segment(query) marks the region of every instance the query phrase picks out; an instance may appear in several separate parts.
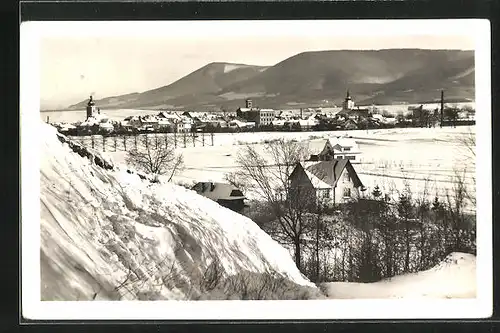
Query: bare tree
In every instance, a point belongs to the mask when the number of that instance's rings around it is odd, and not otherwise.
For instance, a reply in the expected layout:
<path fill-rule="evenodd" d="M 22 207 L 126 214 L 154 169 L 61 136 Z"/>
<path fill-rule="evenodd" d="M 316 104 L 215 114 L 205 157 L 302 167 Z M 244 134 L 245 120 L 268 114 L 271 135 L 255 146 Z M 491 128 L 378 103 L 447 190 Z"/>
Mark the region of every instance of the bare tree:
<path fill-rule="evenodd" d="M 470 165 L 473 170 L 471 179 L 475 188 L 476 186 L 476 179 L 475 175 L 476 165 L 476 134 L 469 129 L 467 133 L 457 139 L 466 151 L 462 155 L 464 156 L 466 161 Z M 464 188 L 467 199 L 475 206 L 476 204 L 476 195 L 466 188 Z"/>
<path fill-rule="evenodd" d="M 169 174 L 169 178 L 168 181 L 171 181 L 172 177 L 184 168 L 183 154 L 176 154 L 175 144 L 171 144 L 170 140 L 166 136 L 165 140 L 160 140 L 155 136 L 151 141 L 146 134 L 140 138 L 140 145 L 128 152 L 127 159 L 127 163 L 144 172 L 150 173 L 156 176 Z"/>
<path fill-rule="evenodd" d="M 303 237 L 316 227 L 315 215 L 310 213 L 317 205 L 316 192 L 309 188 L 303 188 L 299 186 L 292 186 L 290 177 L 297 164 L 307 156 L 307 148 L 299 143 L 280 139 L 264 145 L 264 153 L 260 153 L 252 146 L 247 144 L 237 156 L 238 170 L 227 177 L 240 184 L 245 184 L 245 188 L 252 190 L 260 200 L 265 201 L 276 217 L 276 228 L 271 232 L 273 237 L 281 242 L 293 245 L 296 266 L 301 269 Z"/>

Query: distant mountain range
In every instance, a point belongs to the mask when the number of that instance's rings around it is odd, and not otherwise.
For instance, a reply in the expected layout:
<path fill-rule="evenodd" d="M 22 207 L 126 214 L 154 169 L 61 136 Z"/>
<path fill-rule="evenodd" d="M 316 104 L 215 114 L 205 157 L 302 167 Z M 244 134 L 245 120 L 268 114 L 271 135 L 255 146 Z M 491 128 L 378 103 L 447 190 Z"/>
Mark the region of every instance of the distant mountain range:
<path fill-rule="evenodd" d="M 445 96 L 448 101 L 467 101 L 474 100 L 474 82 L 475 68 L 473 51 L 450 50 L 394 49 L 361 51 L 353 50 L 306 52 L 295 55 L 271 67 L 267 67 L 227 63 L 211 63 L 166 86 L 144 92 L 110 97 L 95 101 L 101 109 L 122 108 L 216 110 L 223 108 L 231 110 L 244 105 L 244 99 L 251 98 L 255 106 L 275 108 L 288 108 L 339 105 L 342 101 L 348 88 L 357 104 L 420 103 L 439 100 L 441 88 L 445 90 Z M 85 109 L 87 99 L 68 108 L 70 109 Z"/>

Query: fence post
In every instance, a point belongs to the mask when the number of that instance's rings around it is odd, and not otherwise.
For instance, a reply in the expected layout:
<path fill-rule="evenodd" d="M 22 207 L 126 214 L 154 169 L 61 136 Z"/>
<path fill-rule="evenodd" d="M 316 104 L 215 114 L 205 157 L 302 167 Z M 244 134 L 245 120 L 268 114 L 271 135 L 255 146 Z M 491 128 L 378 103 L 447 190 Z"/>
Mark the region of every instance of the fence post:
<path fill-rule="evenodd" d="M 134 145 L 136 151 L 137 149 L 137 134 L 134 134 Z"/>
<path fill-rule="evenodd" d="M 103 141 L 103 152 L 107 151 L 106 150 L 105 147 L 106 143 L 105 142 L 106 138 L 104 134 L 102 137 Z"/>
<path fill-rule="evenodd" d="M 205 132 L 202 132 L 202 144 L 204 148 L 205 145 Z"/>
<path fill-rule="evenodd" d="M 127 135 L 123 135 L 123 141 L 124 147 L 124 151 L 127 151 L 126 144 Z"/>
<path fill-rule="evenodd" d="M 91 144 L 93 150 L 95 148 L 94 135 L 91 135 Z"/>
<path fill-rule="evenodd" d="M 165 147 L 167 150 L 168 146 L 168 134 L 165 134 Z"/>
<path fill-rule="evenodd" d="M 113 136 L 114 140 L 114 150 L 116 153 L 117 149 L 117 139 L 116 135 Z"/>
<path fill-rule="evenodd" d="M 183 138 L 184 144 L 184 148 L 186 148 L 186 134 L 187 133 L 183 132 Z"/>
<path fill-rule="evenodd" d="M 214 143 L 214 134 L 212 131 L 211 136 L 211 144 L 213 147 Z"/>
<path fill-rule="evenodd" d="M 177 137 L 176 135 L 177 131 L 178 130 L 174 129 L 174 134 L 173 132 L 174 136 L 174 148 L 177 148 Z"/>
<path fill-rule="evenodd" d="M 196 133 L 194 131 L 192 134 L 193 143 L 193 147 L 195 147 L 195 140 L 196 136 L 195 138 Z"/>

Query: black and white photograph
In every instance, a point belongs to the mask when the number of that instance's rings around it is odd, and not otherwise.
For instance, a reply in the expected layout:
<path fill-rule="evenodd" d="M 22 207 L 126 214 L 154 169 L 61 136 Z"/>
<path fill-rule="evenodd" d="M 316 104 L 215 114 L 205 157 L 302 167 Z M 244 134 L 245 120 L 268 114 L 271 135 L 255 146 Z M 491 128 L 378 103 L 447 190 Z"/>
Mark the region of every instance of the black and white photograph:
<path fill-rule="evenodd" d="M 323 319 L 487 317 L 492 312 L 490 36 L 488 20 L 355 20 L 241 21 L 73 22 L 26 22 L 21 25 L 21 60 L 22 264 L 23 315 L 35 319 Z"/>

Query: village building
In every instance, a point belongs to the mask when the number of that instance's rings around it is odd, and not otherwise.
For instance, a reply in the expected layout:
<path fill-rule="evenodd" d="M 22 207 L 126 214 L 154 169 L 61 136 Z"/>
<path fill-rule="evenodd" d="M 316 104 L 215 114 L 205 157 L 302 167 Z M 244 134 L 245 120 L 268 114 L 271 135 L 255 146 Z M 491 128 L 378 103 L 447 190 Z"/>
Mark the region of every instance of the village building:
<path fill-rule="evenodd" d="M 228 127 L 232 129 L 246 129 L 255 128 L 256 125 L 255 122 L 247 121 L 238 119 L 234 119 L 228 122 Z"/>
<path fill-rule="evenodd" d="M 275 117 L 275 111 L 272 109 L 267 109 L 253 108 L 251 100 L 246 100 L 246 108 L 238 108 L 236 112 L 236 116 L 240 118 L 244 119 L 250 122 L 254 122 L 257 127 L 263 126 L 267 126 L 271 125 Z"/>
<path fill-rule="evenodd" d="M 358 121 L 362 118 L 369 118 L 371 113 L 370 108 L 364 108 L 356 107 L 354 102 L 350 95 L 349 90 L 347 90 L 346 97 L 342 105 L 342 109 L 336 115 L 337 118 L 340 117 L 353 120 Z"/>
<path fill-rule="evenodd" d="M 353 161 L 359 159 L 361 152 L 358 145 L 354 139 L 350 138 L 338 137 L 333 138 L 329 138 L 328 141 L 333 149 L 333 154 L 336 159 L 347 159 Z"/>
<path fill-rule="evenodd" d="M 328 139 L 317 139 L 313 140 L 309 140 L 304 143 L 306 151 L 308 156 L 306 161 L 311 161 L 315 162 L 320 161 L 332 160 L 334 155 L 334 151 L 332 146 Z"/>
<path fill-rule="evenodd" d="M 224 183 L 206 182 L 200 182 L 192 187 L 192 190 L 196 191 L 197 193 L 214 201 L 225 207 L 237 212 L 239 212 L 246 206 L 244 201 L 246 198 L 240 189 L 232 185 Z"/>
<path fill-rule="evenodd" d="M 345 121 L 341 123 L 341 127 L 346 130 L 355 130 L 359 129 L 358 123 L 354 120 L 352 119 L 346 119 Z"/>
<path fill-rule="evenodd" d="M 141 124 L 141 128 L 144 129 L 152 129 L 156 130 L 158 127 L 158 118 L 152 115 L 147 115 L 145 116 L 141 116 L 140 118 Z"/>
<path fill-rule="evenodd" d="M 321 161 L 308 166 L 298 163 L 290 175 L 290 191 L 289 195 L 294 196 L 301 200 L 311 200 L 311 204 L 321 203 L 327 206 L 331 206 L 335 204 L 341 204 L 360 199 L 363 193 L 366 189 L 363 185 L 353 166 L 348 159 L 335 159 L 328 161 Z"/>
<path fill-rule="evenodd" d="M 349 89 L 348 91 L 347 89 L 346 97 L 343 102 L 342 105 L 342 111 L 348 111 L 354 109 L 355 104 L 350 95 Z"/>

